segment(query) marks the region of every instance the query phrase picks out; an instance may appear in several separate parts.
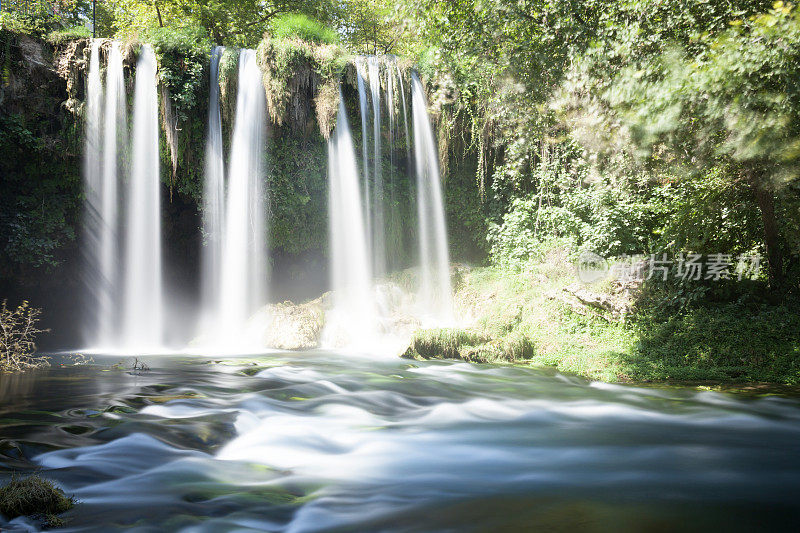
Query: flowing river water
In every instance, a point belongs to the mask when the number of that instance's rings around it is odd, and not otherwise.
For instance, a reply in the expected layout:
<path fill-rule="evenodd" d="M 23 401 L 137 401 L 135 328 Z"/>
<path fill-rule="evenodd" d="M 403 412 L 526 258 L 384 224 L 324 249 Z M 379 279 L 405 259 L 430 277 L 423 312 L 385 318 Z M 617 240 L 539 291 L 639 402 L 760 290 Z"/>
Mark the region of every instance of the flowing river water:
<path fill-rule="evenodd" d="M 800 511 L 800 402 L 792 398 L 744 396 L 679 388 L 645 388 L 595 383 L 545 370 L 446 362 L 419 363 L 395 359 L 369 359 L 324 352 L 280 353 L 222 362 L 182 356 L 148 358 L 150 370 L 142 372 L 111 366 L 116 359 L 99 356 L 88 366 L 59 366 L 19 375 L 0 375 L 0 482 L 17 472 L 37 472 L 58 483 L 81 503 L 63 516 L 72 531 L 347 531 L 762 531 L 796 530 Z M 19 519 L 9 524 L 0 520 L 0 531 L 28 531 L 32 523 Z"/>

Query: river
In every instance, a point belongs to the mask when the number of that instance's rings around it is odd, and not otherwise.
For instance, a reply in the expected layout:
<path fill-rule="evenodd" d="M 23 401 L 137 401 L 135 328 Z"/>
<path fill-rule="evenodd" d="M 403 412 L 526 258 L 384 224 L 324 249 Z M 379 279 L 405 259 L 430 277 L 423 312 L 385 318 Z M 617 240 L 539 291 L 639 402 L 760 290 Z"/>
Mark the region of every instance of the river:
<path fill-rule="evenodd" d="M 18 375 L 0 375 L 0 482 L 15 473 L 36 471 L 55 481 L 81 502 L 64 516 L 69 531 L 347 531 L 749 531 L 794 531 L 800 521 L 800 401 L 791 398 L 743 396 L 676 387 L 652 388 L 597 383 L 543 369 L 358 357 L 326 352 L 270 354 L 215 362 L 206 357 L 170 356 L 147 358 L 148 371 L 110 366 L 119 359 L 101 356 L 85 366 L 59 366 Z M 24 518 L 7 523 L 0 518 L 1 531 L 34 530 Z"/>

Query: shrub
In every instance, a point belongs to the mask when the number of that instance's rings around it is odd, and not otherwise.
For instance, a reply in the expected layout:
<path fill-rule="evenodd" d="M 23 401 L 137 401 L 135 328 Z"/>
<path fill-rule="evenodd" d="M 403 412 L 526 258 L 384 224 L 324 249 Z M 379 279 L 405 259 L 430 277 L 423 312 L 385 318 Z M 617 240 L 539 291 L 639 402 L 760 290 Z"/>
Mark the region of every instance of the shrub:
<path fill-rule="evenodd" d="M 638 350 L 623 358 L 628 367 L 628 375 L 633 379 L 686 380 L 704 379 L 773 382 L 778 382 L 796 385 L 800 382 L 800 317 L 795 303 L 778 306 L 752 302 L 736 302 L 724 304 L 693 307 L 675 315 L 647 314 L 637 317 L 634 326 L 639 337 Z"/>
<path fill-rule="evenodd" d="M 201 117 L 200 124 L 204 124 L 205 114 L 197 110 L 198 106 L 205 100 L 208 83 L 207 70 L 210 60 L 211 45 L 201 28 L 194 27 L 168 28 L 155 28 L 147 33 L 147 37 L 158 57 L 160 79 L 170 94 L 174 109 L 181 126 L 197 116 Z"/>
<path fill-rule="evenodd" d="M 62 21 L 60 17 L 36 10 L 29 13 L 15 12 L 10 13 L 6 12 L 0 13 L 0 29 L 4 29 L 16 33 L 33 34 L 31 35 L 43 36 L 55 30 L 62 28 Z"/>
<path fill-rule="evenodd" d="M 74 39 L 83 39 L 92 37 L 92 32 L 86 25 L 77 25 L 72 27 L 61 30 L 55 30 L 50 32 L 47 36 L 47 41 L 55 45 L 61 44 Z"/>
<path fill-rule="evenodd" d="M 442 328 L 440 329 L 425 329 L 417 331 L 412 340 L 411 345 L 404 356 L 409 357 L 417 356 L 425 359 L 436 358 L 443 358 L 454 359 L 461 358 L 461 349 L 466 346 L 477 346 L 485 343 L 490 339 L 478 333 L 468 330 L 453 328 Z"/>
<path fill-rule="evenodd" d="M 29 302 L 23 302 L 16 310 L 9 309 L 5 301 L 0 306 L 0 371 L 19 371 L 48 365 L 48 358 L 44 356 L 36 356 L 36 350 L 35 339 L 37 335 L 44 332 L 36 327 L 42 310 L 30 307 Z"/>
<path fill-rule="evenodd" d="M 204 52 L 207 57 L 210 52 L 211 44 L 205 32 L 202 28 L 194 26 L 176 27 L 172 26 L 168 27 L 149 28 L 143 36 L 143 40 L 152 44 L 155 50 L 159 52 L 174 51 L 181 51 Z"/>
<path fill-rule="evenodd" d="M 448 328 L 419 330 L 415 333 L 410 346 L 402 357 L 414 359 L 459 359 L 470 362 L 481 363 L 516 362 L 529 359 L 534 356 L 534 344 L 529 338 L 519 331 L 513 331 L 495 338 L 487 334 L 468 329 Z"/>
<path fill-rule="evenodd" d="M 165 171 L 171 168 L 167 181 L 181 193 L 197 197 L 200 189 L 202 166 L 195 163 L 203 160 L 203 154 L 206 122 L 211 44 L 201 27 L 158 27 L 147 31 L 145 36 L 157 55 L 159 66 L 159 79 L 169 98 L 170 107 L 161 114 L 164 130 L 168 132 L 161 150 L 170 154 L 172 164 L 163 166 Z"/>
<path fill-rule="evenodd" d="M 305 15 L 301 14 L 288 14 L 276 18 L 272 21 L 271 28 L 271 33 L 274 38 L 298 38 L 310 42 L 322 44 L 335 44 L 339 39 L 337 33 L 320 22 Z"/>

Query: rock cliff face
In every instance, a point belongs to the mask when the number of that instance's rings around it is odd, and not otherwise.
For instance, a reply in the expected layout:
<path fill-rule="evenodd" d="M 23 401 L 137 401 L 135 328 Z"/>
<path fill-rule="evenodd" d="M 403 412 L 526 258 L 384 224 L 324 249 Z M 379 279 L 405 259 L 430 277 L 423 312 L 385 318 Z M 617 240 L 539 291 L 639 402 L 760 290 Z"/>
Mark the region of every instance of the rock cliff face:
<path fill-rule="evenodd" d="M 80 175 L 82 153 L 79 99 L 83 97 L 83 78 L 79 73 L 83 50 L 77 42 L 73 47 L 56 47 L 36 37 L 0 30 L 0 297 L 14 304 L 26 298 L 34 305 L 45 309 L 44 318 L 46 326 L 58 331 L 49 338 L 61 343 L 58 333 L 66 334 L 61 339 L 68 339 L 69 332 L 57 326 L 64 324 L 73 326 L 74 306 L 62 302 L 75 302 L 79 285 L 78 257 L 76 241 L 80 217 L 81 180 Z M 75 96 L 70 105 L 70 94 Z"/>
<path fill-rule="evenodd" d="M 15 115 L 24 117 L 29 124 L 34 124 L 38 127 L 36 132 L 45 137 L 59 134 L 66 122 L 72 120 L 71 114 L 80 112 L 80 106 L 65 106 L 71 94 L 82 98 L 83 90 L 83 77 L 79 73 L 83 50 L 78 42 L 68 49 L 58 50 L 42 40 L 26 35 L 2 31 L 2 45 L 0 49 L 0 66 L 2 70 L 0 81 L 0 113 L 7 116 Z"/>
<path fill-rule="evenodd" d="M 0 113 L 8 115 L 21 115 L 29 119 L 56 120 L 60 126 L 66 120 L 73 120 L 81 118 L 85 96 L 85 81 L 88 73 L 89 39 L 77 39 L 54 45 L 34 36 L 14 33 L 3 30 L 0 34 L 3 46 L 0 46 L 0 62 L 3 74 L 0 80 Z M 128 44 L 124 49 L 125 64 L 130 70 L 135 62 L 134 45 Z M 100 50 L 103 61 L 107 55 L 111 40 L 102 40 Z"/>
<path fill-rule="evenodd" d="M 47 106 L 46 100 L 40 97 L 52 97 L 53 93 L 64 92 L 63 86 L 59 86 L 57 73 L 53 67 L 52 56 L 52 51 L 45 49 L 44 43 L 26 35 L 16 35 L 4 31 L 5 45 L 2 55 L 3 65 L 3 78 L 0 87 L 0 104 L 5 112 L 22 112 L 28 110 L 24 103 L 26 99 L 34 95 L 39 96 L 40 103 L 39 110 Z"/>

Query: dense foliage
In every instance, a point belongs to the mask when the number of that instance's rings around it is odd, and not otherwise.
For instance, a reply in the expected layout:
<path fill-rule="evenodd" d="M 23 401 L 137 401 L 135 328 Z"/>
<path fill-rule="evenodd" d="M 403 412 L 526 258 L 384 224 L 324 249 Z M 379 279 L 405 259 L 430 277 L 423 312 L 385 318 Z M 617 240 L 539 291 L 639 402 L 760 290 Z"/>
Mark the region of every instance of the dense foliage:
<path fill-rule="evenodd" d="M 473 154 L 478 194 L 485 194 L 484 203 L 493 262 L 518 269 L 537 258 L 537 249 L 552 238 L 567 239 L 573 250 L 587 249 L 608 257 L 640 253 L 761 253 L 768 257 L 770 286 L 796 292 L 799 251 L 797 232 L 799 202 L 797 174 L 798 56 L 800 16 L 792 4 L 751 1 L 726 2 L 628 1 L 624 2 L 474 1 L 444 2 L 408 1 L 405 15 L 424 38 L 403 43 L 406 51 L 416 55 L 433 88 L 452 93 L 442 104 L 442 120 L 451 131 L 468 133 L 454 148 Z"/>

